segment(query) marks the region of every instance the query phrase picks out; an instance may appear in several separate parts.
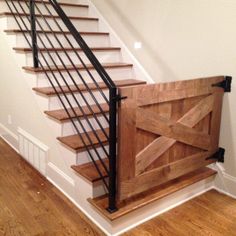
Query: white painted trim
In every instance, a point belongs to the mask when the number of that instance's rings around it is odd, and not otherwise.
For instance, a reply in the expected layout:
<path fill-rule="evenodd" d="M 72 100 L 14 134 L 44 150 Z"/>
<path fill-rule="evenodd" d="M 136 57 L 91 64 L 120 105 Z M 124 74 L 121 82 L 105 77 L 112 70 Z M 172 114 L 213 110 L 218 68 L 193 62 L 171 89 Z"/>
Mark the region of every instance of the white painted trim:
<path fill-rule="evenodd" d="M 50 147 L 48 147 L 40 141 L 30 134 L 24 130 L 22 128 L 18 127 L 17 132 L 23 136 L 37 146 L 45 152 L 48 152 L 49 148 Z"/>
<path fill-rule="evenodd" d="M 222 172 L 222 173 L 224 177 L 225 178 L 235 183 L 236 185 L 236 177 L 233 176 L 226 173 L 227 172 Z"/>
<path fill-rule="evenodd" d="M 205 193 L 206 192 L 211 190 L 214 189 L 214 186 L 212 186 L 191 196 L 190 197 L 180 201 L 170 206 L 169 207 L 162 210 L 146 218 L 141 221 L 140 221 L 135 224 L 134 224 L 118 233 L 111 236 L 118 236 L 144 223 L 164 213 L 178 206 L 183 204 L 188 201 L 189 201 L 194 198 Z"/>
<path fill-rule="evenodd" d="M 234 199 L 236 199 L 236 195 L 234 195 L 221 189 L 218 187 L 214 186 L 213 188 L 217 191 L 230 197 Z"/>
<path fill-rule="evenodd" d="M 12 148 L 19 154 L 19 149 L 18 149 L 8 140 L 1 134 L 1 130 L 2 130 L 8 134 L 8 135 L 14 139 L 15 139 L 16 143 L 19 143 L 18 136 L 16 135 L 6 127 L 2 124 L 0 122 L 0 137 Z"/>
<path fill-rule="evenodd" d="M 84 210 L 82 206 L 80 205 L 70 196 L 62 189 L 52 180 L 50 178 L 46 178 L 56 187 L 77 207 L 97 226 L 107 235 L 110 236 L 117 236 L 121 235 L 126 232 L 138 226 L 139 225 L 144 223 L 163 213 L 168 211 L 192 199 L 210 190 L 215 188 L 213 185 L 213 180 L 212 182 L 212 186 L 209 187 L 203 190 L 198 192 L 195 194 L 191 195 L 191 191 L 197 190 L 195 189 L 189 190 L 189 194 L 187 194 L 191 197 L 188 197 L 175 203 L 164 209 L 159 211 L 152 215 L 151 215 L 144 219 L 139 221 L 134 224 L 130 225 L 130 226 L 125 228 L 117 233 L 115 233 L 113 234 L 108 232 L 102 225 L 98 223 L 96 219 L 94 218 Z M 191 188 L 193 185 L 189 186 L 186 188 Z M 181 193 L 182 190 L 178 191 Z M 170 197 L 171 195 L 167 196 Z M 179 192 L 174 193 L 175 194 Z M 197 184 L 199 183 L 194 183 Z"/>
<path fill-rule="evenodd" d="M 215 189 L 220 192 L 229 196 L 236 199 L 236 195 L 234 190 L 234 194 L 232 193 L 231 188 L 232 186 L 235 187 L 234 189 L 236 189 L 236 181 L 236 177 L 231 175 L 227 173 L 223 165 L 219 163 L 217 163 L 212 166 L 213 170 L 214 168 L 218 173 L 218 175 L 215 181 Z"/>
<path fill-rule="evenodd" d="M 70 196 L 61 188 L 51 179 L 48 177 L 47 176 L 47 180 L 50 182 L 63 194 L 80 210 L 99 228 L 107 235 L 109 236 L 113 236 L 104 228 L 103 227 L 103 226 L 98 223 L 95 219 L 84 210 L 82 206 L 81 206 Z"/>
<path fill-rule="evenodd" d="M 14 151 L 16 151 L 19 155 L 19 150 L 10 143 L 4 136 L 0 135 L 0 136 L 10 147 L 14 149 Z"/>
<path fill-rule="evenodd" d="M 75 185 L 74 180 L 70 177 L 67 175 L 62 171 L 55 165 L 51 162 L 49 162 L 48 165 L 51 169 L 59 175 L 70 184 L 74 187 Z M 47 178 L 49 178 L 48 176 Z"/>
<path fill-rule="evenodd" d="M 8 129 L 7 127 L 0 123 L 0 129 L 2 129 L 16 140 L 18 141 L 18 136 Z"/>

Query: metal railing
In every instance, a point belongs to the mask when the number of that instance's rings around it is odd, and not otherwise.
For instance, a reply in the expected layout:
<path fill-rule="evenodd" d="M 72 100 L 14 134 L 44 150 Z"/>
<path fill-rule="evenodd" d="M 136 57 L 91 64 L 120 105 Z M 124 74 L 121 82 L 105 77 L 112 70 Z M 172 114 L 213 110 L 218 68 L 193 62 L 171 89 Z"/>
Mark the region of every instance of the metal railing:
<path fill-rule="evenodd" d="M 117 87 L 93 53 L 69 18 L 56 0 L 49 0 L 46 2 L 42 0 L 17 1 L 13 0 L 4 0 L 13 15 L 18 26 L 32 51 L 33 57 L 33 66 L 42 70 L 51 85 L 61 104 L 83 144 L 86 151 L 97 171 L 108 193 L 109 198 L 108 211 L 113 212 L 117 210 L 116 205 L 116 158 L 117 152 L 116 148 L 117 126 L 117 103 L 120 99 L 118 93 Z M 86 76 L 93 82 L 101 98 L 109 106 L 109 116 L 104 110 L 96 98 L 93 91 L 89 86 L 81 70 L 85 71 Z M 58 31 L 63 36 L 63 40 L 68 44 L 79 62 L 80 66 L 76 65 L 64 46 L 64 44 L 58 36 Z M 91 120 L 91 117 L 108 141 L 109 147 L 108 150 L 99 136 Z M 85 56 L 92 65 L 96 73 L 97 77 L 92 73 L 77 49 L 79 46 Z M 83 119 L 95 138 L 100 148 L 99 152 L 97 147 L 86 129 L 82 119 Z M 97 116 L 101 115 L 109 127 L 109 132 L 104 128 Z M 96 105 L 99 110 L 99 115 L 93 110 L 87 97 L 89 95 L 90 100 Z M 109 92 L 109 97 L 104 92 L 104 88 L 101 88 L 99 81 L 103 81 Z M 54 31 L 47 18 L 49 16 L 58 30 Z M 87 116 L 82 104 L 84 104 L 92 115 Z M 81 99 L 78 99 L 71 87 L 75 87 Z M 83 118 L 79 117 L 73 104 L 77 106 Z M 52 41 L 44 28 L 47 27 L 53 37 Z M 103 168 L 108 177 L 108 182 L 102 173 L 101 167 Z M 109 167 L 105 164 L 104 157 L 109 158 Z M 60 54 L 56 49 L 54 40 L 60 48 Z M 62 28 L 61 21 L 69 32 L 69 34 Z M 42 13 L 42 7 L 48 13 L 46 15 Z M 66 64 L 64 61 L 61 52 L 68 61 Z M 85 90 L 82 91 L 79 84 L 83 85 Z M 74 39 L 75 43 L 72 43 L 69 35 Z M 74 70 L 75 74 L 72 73 L 68 66 Z M 84 91 L 89 94 L 85 97 Z M 96 164 L 98 159 L 101 165 Z M 47 62 L 49 57 L 51 63 Z M 57 60 L 61 64 L 59 67 Z"/>

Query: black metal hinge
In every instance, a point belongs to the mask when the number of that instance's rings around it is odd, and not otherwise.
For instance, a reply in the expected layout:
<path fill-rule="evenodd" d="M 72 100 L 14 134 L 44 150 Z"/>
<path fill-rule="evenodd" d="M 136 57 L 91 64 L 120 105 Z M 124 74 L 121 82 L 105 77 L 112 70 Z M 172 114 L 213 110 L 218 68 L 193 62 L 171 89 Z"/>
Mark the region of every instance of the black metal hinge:
<path fill-rule="evenodd" d="M 225 79 L 223 81 L 212 85 L 214 87 L 219 87 L 223 88 L 225 92 L 231 92 L 231 89 L 232 77 L 228 76 L 225 76 Z"/>
<path fill-rule="evenodd" d="M 219 162 L 224 163 L 224 159 L 225 149 L 223 148 L 219 148 L 217 152 L 211 156 L 207 158 L 205 159 L 207 160 L 214 159 L 218 160 L 216 161 Z"/>
<path fill-rule="evenodd" d="M 115 100 L 118 102 L 127 98 L 127 96 L 122 97 L 121 95 L 116 95 L 118 96 L 114 97 L 114 101 Z"/>

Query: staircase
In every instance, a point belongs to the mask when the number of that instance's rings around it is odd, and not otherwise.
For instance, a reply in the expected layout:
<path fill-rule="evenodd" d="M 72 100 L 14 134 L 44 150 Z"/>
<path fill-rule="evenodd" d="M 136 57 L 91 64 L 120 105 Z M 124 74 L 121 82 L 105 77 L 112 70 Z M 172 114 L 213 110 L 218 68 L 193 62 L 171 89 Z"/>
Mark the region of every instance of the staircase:
<path fill-rule="evenodd" d="M 56 2 L 56 0 L 42 1 L 11 0 L 1 2 L 2 8 L 1 17 L 6 19 L 7 23 L 5 33 L 9 36 L 15 36 L 16 44 L 12 49 L 18 54 L 24 56 L 24 64 L 22 68 L 29 77 L 36 77 L 36 83 L 31 87 L 41 102 L 42 109 L 52 125 L 55 137 L 74 159 L 71 169 L 81 178 L 94 185 L 101 185 L 105 190 L 98 193 L 88 199 L 89 203 L 106 218 L 113 221 L 195 183 L 215 175 L 215 171 L 204 166 L 214 163 L 223 156 L 218 146 L 221 109 L 223 93 L 229 89 L 231 78 L 223 76 L 162 84 L 147 84 L 148 80 L 144 75 L 137 73 L 137 65 L 130 59 L 124 62 L 123 47 L 111 44 L 110 33 L 100 31 L 98 18 L 89 16 L 89 6 L 85 4 Z"/>

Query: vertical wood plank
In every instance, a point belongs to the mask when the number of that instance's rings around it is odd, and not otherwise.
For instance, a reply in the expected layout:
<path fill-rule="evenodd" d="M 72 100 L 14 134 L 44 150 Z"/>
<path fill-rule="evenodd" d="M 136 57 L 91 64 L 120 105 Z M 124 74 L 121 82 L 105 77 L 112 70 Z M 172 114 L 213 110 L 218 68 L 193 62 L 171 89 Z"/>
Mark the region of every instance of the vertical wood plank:
<path fill-rule="evenodd" d="M 135 175 L 135 161 L 136 151 L 135 147 L 136 143 L 136 114 L 137 106 L 136 101 L 137 99 L 136 90 L 131 88 L 123 88 L 119 90 L 120 95 L 127 98 L 121 101 L 119 105 L 118 114 L 118 151 L 117 176 L 118 182 L 117 180 L 118 190 L 118 201 L 120 198 L 120 184 L 124 181 L 133 178 Z"/>
<path fill-rule="evenodd" d="M 217 149 L 219 144 L 220 127 L 221 123 L 221 115 L 222 111 L 223 95 L 224 95 L 223 91 L 221 92 L 216 92 L 213 94 L 214 98 L 214 102 L 212 114 L 211 125 L 210 136 L 211 134 L 211 150 Z"/>

